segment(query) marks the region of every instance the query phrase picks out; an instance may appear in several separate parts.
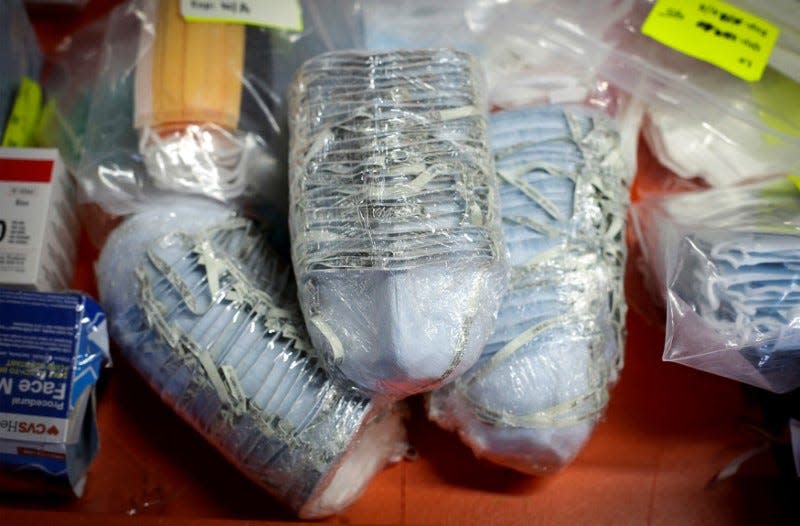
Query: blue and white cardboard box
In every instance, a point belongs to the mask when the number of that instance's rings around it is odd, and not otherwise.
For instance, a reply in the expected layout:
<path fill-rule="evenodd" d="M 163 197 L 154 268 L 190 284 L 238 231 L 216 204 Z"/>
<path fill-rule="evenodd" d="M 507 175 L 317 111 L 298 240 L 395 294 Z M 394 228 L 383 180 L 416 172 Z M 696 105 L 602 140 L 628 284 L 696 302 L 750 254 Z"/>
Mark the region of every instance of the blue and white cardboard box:
<path fill-rule="evenodd" d="M 45 293 L 0 289 L 0 488 L 22 490 L 59 487 L 80 496 L 85 486 L 86 472 L 98 449 L 94 391 L 102 367 L 110 362 L 105 314 L 97 303 L 86 295 L 75 293 Z"/>

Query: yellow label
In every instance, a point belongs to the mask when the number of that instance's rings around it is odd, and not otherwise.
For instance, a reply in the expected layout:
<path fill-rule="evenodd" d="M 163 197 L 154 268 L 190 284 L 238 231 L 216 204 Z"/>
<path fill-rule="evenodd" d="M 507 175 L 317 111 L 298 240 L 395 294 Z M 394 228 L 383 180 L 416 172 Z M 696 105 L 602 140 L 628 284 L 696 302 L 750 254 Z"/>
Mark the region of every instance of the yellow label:
<path fill-rule="evenodd" d="M 228 23 L 259 26 L 298 32 L 303 30 L 303 21 L 302 10 L 298 0 L 180 0 L 181 14 L 187 22 Z"/>
<path fill-rule="evenodd" d="M 736 7 L 718 0 L 658 0 L 642 26 L 642 33 L 682 53 L 715 65 L 747 81 L 758 81 L 762 75 L 779 34 L 779 29 L 769 22 Z"/>
<path fill-rule="evenodd" d="M 2 147 L 24 147 L 31 146 L 33 136 L 37 126 L 41 112 L 42 92 L 40 85 L 35 81 L 27 77 L 23 77 L 3 136 Z"/>

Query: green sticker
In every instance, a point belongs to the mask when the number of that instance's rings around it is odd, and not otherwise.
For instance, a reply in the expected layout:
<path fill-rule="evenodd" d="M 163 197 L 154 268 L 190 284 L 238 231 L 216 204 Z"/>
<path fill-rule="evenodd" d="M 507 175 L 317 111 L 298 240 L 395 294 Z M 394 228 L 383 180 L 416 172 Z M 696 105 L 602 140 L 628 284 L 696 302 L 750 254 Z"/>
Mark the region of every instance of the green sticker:
<path fill-rule="evenodd" d="M 2 147 L 27 147 L 32 145 L 34 134 L 41 114 L 42 92 L 40 85 L 35 81 L 27 77 L 23 77 L 20 84 L 2 140 Z"/>
<path fill-rule="evenodd" d="M 800 176 L 796 175 L 790 175 L 789 174 L 788 179 L 793 182 L 799 192 L 800 190 Z"/>
<path fill-rule="evenodd" d="M 754 82 L 761 78 L 779 34 L 779 28 L 763 19 L 736 7 L 718 0 L 658 0 L 650 12 L 642 27 L 642 33 L 682 53 L 717 66 L 744 80 Z"/>
<path fill-rule="evenodd" d="M 752 91 L 754 99 L 758 103 L 759 115 L 764 122 L 773 129 L 791 137 L 800 137 L 800 84 L 773 68 L 768 67 L 760 81 L 752 85 Z M 772 143 L 781 142 L 775 137 L 766 139 Z"/>

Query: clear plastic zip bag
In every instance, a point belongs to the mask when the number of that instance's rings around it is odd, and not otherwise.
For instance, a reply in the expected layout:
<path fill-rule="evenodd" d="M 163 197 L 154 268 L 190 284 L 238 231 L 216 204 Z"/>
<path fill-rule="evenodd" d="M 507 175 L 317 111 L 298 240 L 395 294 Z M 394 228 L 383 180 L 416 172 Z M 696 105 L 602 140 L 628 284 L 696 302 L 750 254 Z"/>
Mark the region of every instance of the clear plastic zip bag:
<path fill-rule="evenodd" d="M 2 139 L 17 94 L 24 76 L 38 81 L 42 66 L 43 60 L 36 36 L 21 0 L 8 0 L 0 4 L 0 44 L 3 48 L 0 52 L 0 139 Z"/>
<path fill-rule="evenodd" d="M 789 180 L 657 198 L 641 201 L 633 208 L 637 235 L 660 289 L 664 293 L 667 313 L 664 359 L 723 376 L 779 393 L 800 387 L 800 190 Z"/>
<path fill-rule="evenodd" d="M 643 128 L 644 136 L 661 163 L 685 178 L 701 177 L 714 186 L 725 186 L 793 171 L 800 166 L 800 115 L 797 102 L 800 98 L 800 85 L 795 65 L 800 64 L 800 56 L 795 46 L 796 30 L 790 17 L 770 20 L 785 34 L 760 79 L 752 82 L 741 79 L 718 67 L 674 50 L 642 33 L 642 25 L 655 6 L 652 0 L 608 0 L 587 5 L 546 0 L 541 3 L 540 22 L 528 23 L 532 31 L 546 23 L 542 41 L 553 47 L 566 50 L 574 55 L 599 57 L 591 68 L 646 103 L 648 115 Z M 598 29 L 598 20 L 607 20 L 606 29 Z M 708 15 L 715 24 L 720 22 Z"/>
<path fill-rule="evenodd" d="M 360 20 L 353 12 L 359 6 L 351 0 L 336 0 L 323 3 L 301 2 L 305 24 L 301 32 L 235 24 L 185 21 L 179 12 L 179 0 L 127 0 L 110 13 L 98 39 L 76 38 L 89 49 L 63 54 L 59 75 L 80 89 L 57 89 L 52 114 L 42 134 L 68 153 L 69 168 L 77 175 L 80 203 L 99 205 L 105 213 L 116 216 L 132 213 L 158 194 L 199 194 L 246 209 L 262 217 L 287 211 L 286 154 L 287 141 L 285 92 L 296 67 L 310 57 L 327 50 L 360 46 L 361 39 Z"/>

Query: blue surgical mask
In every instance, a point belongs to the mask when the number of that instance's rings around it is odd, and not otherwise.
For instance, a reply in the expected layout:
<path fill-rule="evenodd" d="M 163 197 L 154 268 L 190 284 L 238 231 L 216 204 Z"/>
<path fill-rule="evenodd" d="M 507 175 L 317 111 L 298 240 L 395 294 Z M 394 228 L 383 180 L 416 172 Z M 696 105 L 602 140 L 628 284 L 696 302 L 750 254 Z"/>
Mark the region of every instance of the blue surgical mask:
<path fill-rule="evenodd" d="M 326 354 L 331 367 L 369 392 L 397 398 L 437 387 L 461 374 L 474 363 L 492 330 L 497 309 L 506 288 L 508 264 L 500 226 L 497 186 L 488 141 L 485 91 L 480 67 L 472 56 L 455 50 L 438 49 L 379 53 L 340 52 L 324 54 L 303 65 L 290 92 L 290 222 L 300 301 L 314 345 Z"/>
<path fill-rule="evenodd" d="M 100 294 L 108 305 L 111 330 L 123 353 L 165 401 L 250 478 L 304 517 L 319 517 L 338 512 L 354 498 L 379 468 L 405 451 L 402 421 L 390 405 L 374 402 L 351 384 L 333 380 L 309 342 L 298 306 L 290 267 L 270 249 L 263 231 L 254 224 L 211 202 L 178 202 L 135 215 L 113 232 L 99 259 L 97 271 Z M 350 476 L 335 477 L 339 469 L 354 470 Z M 351 458 L 356 465 L 343 468 Z"/>
<path fill-rule="evenodd" d="M 556 470 L 566 464 L 586 442 L 608 399 L 608 388 L 621 366 L 622 328 L 625 306 L 621 283 L 624 254 L 623 228 L 629 171 L 621 159 L 619 137 L 610 119 L 581 107 L 543 106 L 492 114 L 490 121 L 490 133 L 500 185 L 503 231 L 513 266 L 509 292 L 501 305 L 497 326 L 478 363 L 454 383 L 431 394 L 429 416 L 445 427 L 457 430 L 478 455 L 525 472 L 538 473 Z"/>

